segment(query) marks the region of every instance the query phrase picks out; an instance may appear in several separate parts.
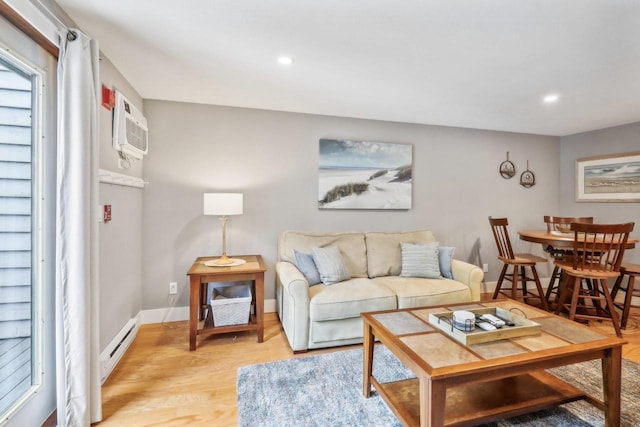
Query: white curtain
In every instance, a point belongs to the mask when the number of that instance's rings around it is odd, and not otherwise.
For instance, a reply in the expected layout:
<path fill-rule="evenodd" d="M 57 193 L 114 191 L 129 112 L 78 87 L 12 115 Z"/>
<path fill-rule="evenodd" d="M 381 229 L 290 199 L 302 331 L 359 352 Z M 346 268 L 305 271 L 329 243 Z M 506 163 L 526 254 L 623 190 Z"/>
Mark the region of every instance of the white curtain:
<path fill-rule="evenodd" d="M 57 266 L 56 289 L 56 345 L 57 407 L 58 427 L 85 426 L 102 418 L 99 362 L 98 283 L 98 265 L 97 261 L 98 241 L 97 215 L 98 207 L 98 108 L 99 78 L 97 42 L 77 30 L 65 30 L 60 33 L 61 40 L 58 67 L 57 225 L 56 262 Z"/>

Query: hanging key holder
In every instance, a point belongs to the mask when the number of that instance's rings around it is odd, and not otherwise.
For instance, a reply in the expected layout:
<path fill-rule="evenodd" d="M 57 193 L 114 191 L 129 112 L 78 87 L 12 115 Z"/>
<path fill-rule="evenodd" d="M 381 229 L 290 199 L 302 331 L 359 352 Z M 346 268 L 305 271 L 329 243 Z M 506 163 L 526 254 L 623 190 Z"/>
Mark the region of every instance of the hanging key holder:
<path fill-rule="evenodd" d="M 507 152 L 506 155 L 507 159 L 500 164 L 499 170 L 500 174 L 504 179 L 508 179 L 512 178 L 515 174 L 515 167 L 513 163 L 509 160 L 509 152 Z"/>
<path fill-rule="evenodd" d="M 521 185 L 526 188 L 529 188 L 535 185 L 535 176 L 532 171 L 529 170 L 529 163 L 527 159 L 527 169 L 523 172 L 522 173 L 520 177 L 520 185 Z"/>

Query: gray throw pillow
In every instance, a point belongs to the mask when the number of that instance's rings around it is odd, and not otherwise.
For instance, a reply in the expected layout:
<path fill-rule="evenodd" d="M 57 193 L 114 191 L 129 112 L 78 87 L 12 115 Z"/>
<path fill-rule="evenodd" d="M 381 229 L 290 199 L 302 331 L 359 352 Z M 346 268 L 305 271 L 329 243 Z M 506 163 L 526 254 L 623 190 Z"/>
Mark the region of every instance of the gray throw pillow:
<path fill-rule="evenodd" d="M 300 270 L 305 277 L 307 281 L 310 286 L 317 284 L 321 282 L 320 275 L 311 254 L 304 253 L 294 249 L 294 255 L 295 263 L 296 267 Z"/>
<path fill-rule="evenodd" d="M 439 244 L 438 242 L 419 244 L 401 242 L 401 252 L 402 264 L 400 276 L 405 277 L 418 277 L 425 278 L 442 279 L 439 264 L 438 250 Z"/>
<path fill-rule="evenodd" d="M 454 247 L 439 246 L 438 250 L 439 252 L 439 266 L 442 276 L 446 278 L 453 279 L 452 266 L 452 258 L 455 251 Z"/>
<path fill-rule="evenodd" d="M 324 247 L 325 248 L 316 247 L 312 248 L 313 259 L 319 272 L 321 281 L 325 285 L 329 285 L 346 280 L 350 279 L 350 274 L 338 247 L 334 246 Z"/>

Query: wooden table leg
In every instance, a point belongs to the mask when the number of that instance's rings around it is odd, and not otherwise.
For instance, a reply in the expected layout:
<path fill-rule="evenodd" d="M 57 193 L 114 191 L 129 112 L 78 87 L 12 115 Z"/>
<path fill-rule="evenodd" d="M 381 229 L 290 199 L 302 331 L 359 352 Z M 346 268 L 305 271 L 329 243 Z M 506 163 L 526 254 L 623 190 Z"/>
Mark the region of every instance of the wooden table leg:
<path fill-rule="evenodd" d="M 200 293 L 200 278 L 197 274 L 190 276 L 190 287 L 189 320 L 189 350 L 193 352 L 196 348 L 197 326 L 199 315 Z"/>
<path fill-rule="evenodd" d="M 257 339 L 258 343 L 262 343 L 264 336 L 264 273 L 260 273 L 262 274 L 257 274 L 254 282 L 255 286 L 256 298 L 256 311 L 257 333 Z"/>
<path fill-rule="evenodd" d="M 627 286 L 625 294 L 625 299 L 622 317 L 621 320 L 621 328 L 625 330 L 628 322 L 629 314 L 633 296 L 634 296 L 635 281 L 636 273 L 628 273 L 628 279 Z"/>
<path fill-rule="evenodd" d="M 201 283 L 200 286 L 200 294 L 199 301 L 200 299 L 199 308 L 199 316 L 198 314 L 199 320 L 204 320 L 205 316 L 205 308 L 207 305 L 207 303 L 208 283 Z"/>
<path fill-rule="evenodd" d="M 605 427 L 612 427 L 620 425 L 621 404 L 621 347 L 616 347 L 606 350 L 606 354 L 602 361 L 603 389 L 605 412 Z"/>
<path fill-rule="evenodd" d="M 435 382 L 429 377 L 424 375 L 419 378 L 420 412 L 420 427 L 438 427 L 443 425 L 445 417 L 444 410 L 445 412 L 446 387 L 440 382 Z"/>
<path fill-rule="evenodd" d="M 365 398 L 369 398 L 371 393 L 371 380 L 373 364 L 374 340 L 371 325 L 364 319 L 363 352 L 363 393 Z"/>

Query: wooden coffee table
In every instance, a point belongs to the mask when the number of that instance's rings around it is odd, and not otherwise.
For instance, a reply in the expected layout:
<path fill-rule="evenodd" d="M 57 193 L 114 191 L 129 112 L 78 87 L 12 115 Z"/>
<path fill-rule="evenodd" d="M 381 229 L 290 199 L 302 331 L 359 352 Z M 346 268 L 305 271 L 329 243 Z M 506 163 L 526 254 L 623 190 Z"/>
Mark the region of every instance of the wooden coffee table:
<path fill-rule="evenodd" d="M 474 425 L 523 414 L 582 399 L 604 410 L 606 425 L 611 427 L 620 425 L 621 347 L 627 341 L 613 336 L 603 335 L 583 325 L 511 300 L 506 299 L 481 303 L 363 313 L 364 329 L 364 396 L 369 397 L 373 386 L 404 425 L 419 426 Z M 429 314 L 469 308 L 499 307 L 520 314 L 519 309 L 531 320 L 542 326 L 539 334 L 466 346 L 429 323 Z M 548 373 L 546 369 L 592 360 L 601 358 L 604 402 Z M 379 340 L 406 366 L 415 374 L 417 378 L 381 384 L 372 374 L 375 338 Z"/>

